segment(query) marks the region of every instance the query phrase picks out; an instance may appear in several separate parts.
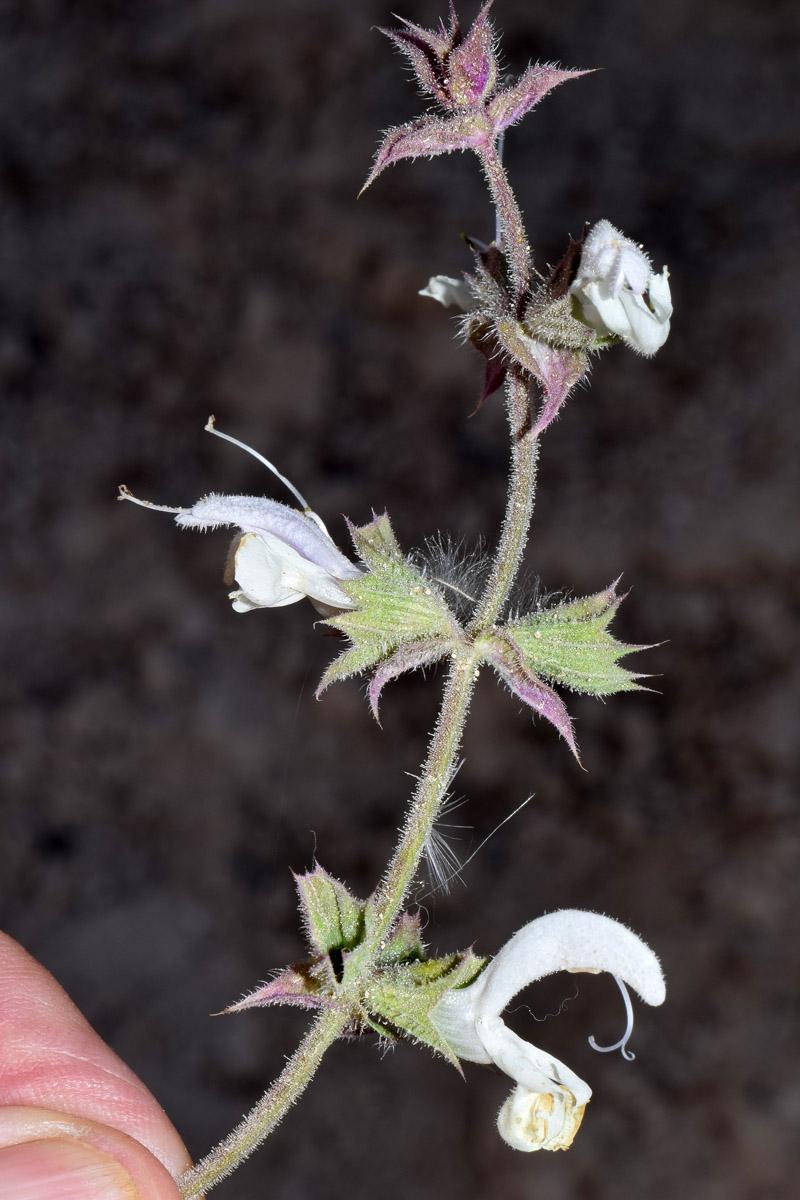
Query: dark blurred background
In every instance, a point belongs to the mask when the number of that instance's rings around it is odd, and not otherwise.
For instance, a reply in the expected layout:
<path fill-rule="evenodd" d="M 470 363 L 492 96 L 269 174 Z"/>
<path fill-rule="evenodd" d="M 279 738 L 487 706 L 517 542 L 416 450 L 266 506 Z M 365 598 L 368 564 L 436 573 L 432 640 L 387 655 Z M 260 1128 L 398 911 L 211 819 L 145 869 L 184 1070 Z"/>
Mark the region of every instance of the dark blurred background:
<path fill-rule="evenodd" d="M 466 155 L 395 167 L 356 201 L 381 131 L 421 110 L 401 60 L 373 28 L 392 19 L 378 0 L 27 0 L 1 6 L 0 378 L 2 379 L 2 807 L 0 808 L 0 923 L 48 965 L 111 1044 L 153 1088 L 198 1156 L 232 1126 L 274 1075 L 308 1023 L 297 1011 L 208 1019 L 273 969 L 302 956 L 289 869 L 304 870 L 315 856 L 356 891 L 370 892 L 388 856 L 441 689 L 441 676 L 408 677 L 386 691 L 382 731 L 372 722 L 358 680 L 313 700 L 314 685 L 335 649 L 306 605 L 235 615 L 220 579 L 228 538 L 177 531 L 169 518 L 114 503 L 117 483 L 164 504 L 189 504 L 210 489 L 287 497 L 260 466 L 202 431 L 210 412 L 220 427 L 266 452 L 310 499 L 343 545 L 342 515 L 387 508 L 404 547 L 442 529 L 494 541 L 503 509 L 507 445 L 497 397 L 468 420 L 480 386 L 481 365 L 442 309 L 416 295 L 431 274 L 470 266 L 460 233 L 490 238 L 494 227 L 476 162 Z M 611 1042 L 624 1015 L 612 980 L 584 978 L 566 1013 L 536 1025 L 522 1009 L 512 1019 L 524 1035 L 558 1052 L 596 1091 L 581 1133 L 568 1155 L 515 1154 L 495 1134 L 494 1112 L 509 1088 L 483 1068 L 467 1068 L 467 1084 L 425 1052 L 404 1044 L 383 1060 L 369 1041 L 337 1046 L 299 1108 L 220 1196 L 708 1200 L 793 1197 L 798 1161 L 798 142 L 789 115 L 795 100 L 800 10 L 791 0 L 497 0 L 506 65 L 520 72 L 531 57 L 604 70 L 559 89 L 507 139 L 507 161 L 542 268 L 560 256 L 567 234 L 606 216 L 671 269 L 675 315 L 671 337 L 654 362 L 617 348 L 599 362 L 546 438 L 528 559 L 546 588 L 597 591 L 624 570 L 627 598 L 616 630 L 626 641 L 661 644 L 639 660 L 659 690 L 605 702 L 571 698 L 586 772 L 487 675 L 480 681 L 456 787 L 464 857 L 532 791 L 536 798 L 482 849 L 465 873 L 466 887 L 426 901 L 427 939 L 442 953 L 472 943 L 485 954 L 536 914 L 561 906 L 589 907 L 628 922 L 661 954 L 669 982 L 668 1005 L 638 1012 L 635 1064 L 591 1054 L 585 1035 Z M 576 992 L 571 976 L 524 997 L 540 1021 Z M 443 5 L 407 0 L 402 15 L 433 26 Z"/>

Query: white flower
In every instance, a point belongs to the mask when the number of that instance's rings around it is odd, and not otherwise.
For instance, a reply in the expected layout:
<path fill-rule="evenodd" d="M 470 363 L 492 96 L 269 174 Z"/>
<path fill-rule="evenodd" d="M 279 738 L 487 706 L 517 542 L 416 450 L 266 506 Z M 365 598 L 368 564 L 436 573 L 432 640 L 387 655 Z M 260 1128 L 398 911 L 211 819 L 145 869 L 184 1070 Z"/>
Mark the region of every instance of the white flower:
<path fill-rule="evenodd" d="M 454 306 L 467 313 L 473 306 L 473 302 L 470 289 L 465 280 L 441 275 L 430 278 L 426 287 L 418 292 L 419 296 L 430 297 L 446 307 Z"/>
<path fill-rule="evenodd" d="M 669 333 L 672 307 L 667 268 L 657 275 L 652 272 L 650 261 L 643 249 L 618 231 L 606 220 L 600 220 L 591 230 L 584 243 L 577 275 L 570 289 L 580 303 L 584 320 L 601 334 L 616 334 L 633 349 L 647 356 L 653 355 L 665 342 Z"/>
<path fill-rule="evenodd" d="M 632 1014 L 624 983 L 630 984 L 646 1003 L 659 1006 L 665 998 L 664 978 L 657 957 L 635 934 L 618 922 L 595 913 L 576 910 L 560 910 L 532 921 L 510 939 L 479 977 L 466 988 L 451 990 L 431 1011 L 431 1021 L 459 1058 L 480 1063 L 494 1063 L 517 1083 L 498 1115 L 498 1131 L 511 1147 L 525 1151 L 567 1149 L 575 1136 L 591 1093 L 589 1086 L 559 1060 L 522 1039 L 505 1025 L 500 1015 L 515 994 L 532 982 L 560 970 L 596 973 L 605 971 L 615 975 L 625 998 L 629 1024 L 625 1034 L 616 1046 L 596 1049 L 622 1049 L 623 1053 L 632 1029 Z"/>
<path fill-rule="evenodd" d="M 235 579 L 239 589 L 228 594 L 236 611 L 245 612 L 258 608 L 286 606 L 307 597 L 323 612 L 357 607 L 339 584 L 362 574 L 362 569 L 351 561 L 337 548 L 320 518 L 309 509 L 301 495 L 268 461 L 248 447 L 215 429 L 211 418 L 206 428 L 220 437 L 242 447 L 269 467 L 292 491 L 304 506 L 304 512 L 264 497 L 208 495 L 189 507 L 167 507 L 136 499 L 125 487 L 120 487 L 120 498 L 147 507 L 176 514 L 176 523 L 183 528 L 214 529 L 225 526 L 237 527 L 242 535 L 234 541 L 232 560 L 224 576 L 227 583 Z"/>

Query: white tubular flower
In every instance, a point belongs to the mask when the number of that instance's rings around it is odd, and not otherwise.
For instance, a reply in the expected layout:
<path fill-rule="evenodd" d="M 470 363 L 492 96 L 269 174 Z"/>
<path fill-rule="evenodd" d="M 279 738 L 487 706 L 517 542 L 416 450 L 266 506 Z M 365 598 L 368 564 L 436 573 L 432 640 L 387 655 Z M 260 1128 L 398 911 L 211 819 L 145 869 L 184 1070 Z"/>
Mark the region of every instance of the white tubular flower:
<path fill-rule="evenodd" d="M 445 307 L 454 306 L 467 313 L 474 306 L 470 290 L 465 280 L 441 275 L 430 278 L 426 287 L 417 293 L 421 296 L 428 297 L 437 301 Z"/>
<path fill-rule="evenodd" d="M 668 271 L 665 266 L 658 276 L 652 272 L 650 261 L 643 249 L 621 233 L 606 220 L 600 220 L 590 231 L 584 243 L 577 275 L 569 291 L 579 300 L 584 320 L 599 333 L 617 335 L 631 348 L 647 356 L 653 355 L 665 342 L 669 333 L 672 308 Z"/>
<path fill-rule="evenodd" d="M 246 450 L 268 466 L 295 494 L 304 508 L 303 512 L 265 497 L 208 495 L 189 507 L 167 507 L 136 499 L 125 487 L 120 487 L 120 498 L 150 508 L 175 514 L 176 523 L 181 527 L 205 530 L 231 526 L 239 529 L 241 536 L 236 539 L 225 577 L 226 584 L 236 580 L 239 589 L 229 594 L 234 610 L 244 612 L 259 608 L 286 606 L 307 597 L 324 613 L 357 607 L 339 584 L 362 574 L 362 570 L 337 548 L 318 515 L 310 510 L 300 493 L 265 459 L 250 448 L 214 429 L 212 417 L 206 429 Z"/>
<path fill-rule="evenodd" d="M 459 1058 L 480 1063 L 494 1063 L 514 1080 L 517 1085 L 498 1114 L 498 1132 L 512 1148 L 526 1151 L 568 1149 L 580 1125 L 592 1089 L 563 1063 L 519 1037 L 505 1025 L 500 1015 L 512 998 L 528 984 L 560 970 L 595 973 L 608 972 L 615 976 L 626 1000 L 628 1027 L 621 1041 L 611 1047 L 599 1047 L 590 1039 L 594 1049 L 621 1049 L 626 1057 L 634 1057 L 624 1048 L 632 1030 L 632 1012 L 624 985 L 629 983 L 647 1004 L 660 1005 L 665 999 L 665 983 L 658 959 L 637 935 L 618 922 L 596 913 L 563 909 L 534 920 L 515 934 L 474 982 L 466 988 L 451 990 L 431 1011 L 431 1021 Z"/>

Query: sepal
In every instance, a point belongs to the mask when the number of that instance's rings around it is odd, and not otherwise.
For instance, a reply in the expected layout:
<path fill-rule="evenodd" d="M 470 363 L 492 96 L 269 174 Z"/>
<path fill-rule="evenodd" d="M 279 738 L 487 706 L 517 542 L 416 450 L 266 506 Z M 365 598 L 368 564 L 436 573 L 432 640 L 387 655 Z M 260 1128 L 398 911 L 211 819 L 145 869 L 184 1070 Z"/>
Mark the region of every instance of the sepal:
<path fill-rule="evenodd" d="M 494 33 L 487 16 L 492 0 L 482 7 L 466 38 L 450 52 L 446 61 L 449 94 L 453 104 L 472 108 L 482 105 L 493 92 L 498 76 L 498 65 Z"/>
<path fill-rule="evenodd" d="M 450 647 L 448 643 L 441 640 L 432 640 L 415 643 L 404 643 L 391 655 L 377 666 L 368 686 L 368 697 L 374 718 L 380 725 L 379 712 L 379 703 L 381 694 L 386 684 L 406 672 L 432 665 L 439 661 L 447 652 Z"/>
<path fill-rule="evenodd" d="M 400 963 L 423 959 L 425 947 L 421 935 L 421 917 L 419 912 L 413 913 L 404 912 L 400 917 L 382 949 L 379 961 L 384 966 L 392 966 Z"/>
<path fill-rule="evenodd" d="M 370 569 L 381 566 L 388 559 L 403 560 L 402 551 L 392 529 L 388 513 L 377 514 L 373 513 L 373 520 L 360 528 L 349 523 L 350 534 L 357 552 L 362 560 Z"/>
<path fill-rule="evenodd" d="M 307 1008 L 317 1008 L 328 1004 L 324 992 L 330 963 L 326 959 L 325 963 L 319 962 L 305 963 L 285 968 L 272 979 L 236 1003 L 223 1010 L 225 1015 L 241 1012 L 254 1007 L 266 1007 L 276 1005 L 289 1005 Z"/>
<path fill-rule="evenodd" d="M 441 32 L 427 30 L 401 17 L 406 28 L 401 30 L 380 29 L 409 60 L 422 91 L 432 96 L 446 108 L 450 105 L 447 91 L 444 64 L 452 43 L 459 32 L 457 19 L 454 11 L 451 7 L 451 25 L 448 33 L 441 27 Z"/>
<path fill-rule="evenodd" d="M 482 113 L 466 112 L 447 117 L 425 116 L 389 130 L 377 152 L 374 164 L 361 190 L 362 194 L 387 167 L 404 159 L 429 158 L 458 150 L 475 149 L 485 145 L 492 132 Z"/>
<path fill-rule="evenodd" d="M 624 596 L 616 593 L 617 581 L 601 592 L 536 612 L 509 622 L 504 633 L 519 651 L 525 666 L 549 680 L 580 692 L 601 696 L 640 688 L 638 681 L 643 675 L 623 668 L 618 661 L 624 655 L 650 647 L 618 642 L 607 629 Z"/>
<path fill-rule="evenodd" d="M 403 557 L 394 535 L 387 515 L 383 513 L 363 528 L 350 527 L 355 548 L 369 570 L 345 585 L 354 606 L 352 611 L 338 613 L 323 622 L 345 634 L 352 644 L 327 669 L 316 692 L 318 697 L 329 684 L 382 663 L 371 690 L 370 700 L 377 719 L 378 698 L 385 683 L 403 672 L 436 661 L 463 639 L 463 631 L 438 588 Z"/>
<path fill-rule="evenodd" d="M 580 764 L 580 759 L 569 714 L 564 703 L 558 695 L 526 662 L 522 652 L 504 632 L 498 631 L 482 636 L 480 644 L 485 659 L 494 669 L 513 694 L 554 726 L 565 740 Z"/>
<path fill-rule="evenodd" d="M 586 355 L 572 349 L 555 346 L 530 334 L 521 323 L 508 320 L 497 322 L 496 331 L 499 342 L 508 355 L 540 384 L 543 398 L 538 417 L 532 430 L 532 436 L 539 436 L 555 418 L 573 388 L 585 376 L 588 366 Z"/>
<path fill-rule="evenodd" d="M 555 418 L 571 391 L 588 371 L 588 352 L 596 348 L 599 337 L 585 323 L 572 315 L 572 298 L 565 294 L 556 295 L 546 286 L 527 298 L 522 318 L 518 319 L 515 303 L 508 289 L 503 258 L 496 250 L 493 255 L 473 246 L 476 257 L 476 273 L 470 280 L 475 310 L 467 314 L 462 325 L 463 334 L 486 358 L 487 365 L 482 398 L 478 406 L 503 382 L 508 368 L 514 364 L 528 377 L 538 383 L 542 393 L 541 408 L 532 430 L 532 436 L 539 436 Z"/>
<path fill-rule="evenodd" d="M 356 946 L 363 938 L 365 903 L 355 898 L 344 885 L 317 864 L 312 871 L 295 878 L 300 904 L 300 910 L 308 942 L 312 952 L 318 955 L 327 955 L 332 951 L 347 951 Z"/>
<path fill-rule="evenodd" d="M 386 1024 L 388 1034 L 398 1031 L 416 1041 L 424 1044 L 445 1058 L 460 1070 L 458 1059 L 447 1042 L 430 1020 L 430 1012 L 450 991 L 471 984 L 478 976 L 487 960 L 476 955 L 470 950 L 423 962 L 414 962 L 381 971 L 370 985 L 364 1001 L 368 1014 L 380 1026 Z"/>
<path fill-rule="evenodd" d="M 495 136 L 524 117 L 551 90 L 563 83 L 591 72 L 590 71 L 562 69 L 552 64 L 535 64 L 530 66 L 515 84 L 500 92 L 489 104 L 488 113 L 493 125 Z"/>

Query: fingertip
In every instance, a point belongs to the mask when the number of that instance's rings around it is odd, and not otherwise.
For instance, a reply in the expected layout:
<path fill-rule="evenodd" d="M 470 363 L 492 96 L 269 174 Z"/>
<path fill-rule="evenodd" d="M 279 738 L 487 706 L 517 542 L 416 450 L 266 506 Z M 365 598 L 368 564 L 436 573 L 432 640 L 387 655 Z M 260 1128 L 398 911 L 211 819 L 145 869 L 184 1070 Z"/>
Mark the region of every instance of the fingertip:
<path fill-rule="evenodd" d="M 151 1200 L 140 1191 L 127 1171 L 112 1157 L 82 1142 L 61 1138 L 33 1141 L 0 1149 L 0 1195 L 11 1200 Z"/>
<path fill-rule="evenodd" d="M 5 1200 L 180 1200 L 180 1192 L 174 1179 L 160 1161 L 136 1140 L 119 1131 L 95 1122 L 44 1109 L 10 1106 L 0 1109 L 0 1196 Z"/>

